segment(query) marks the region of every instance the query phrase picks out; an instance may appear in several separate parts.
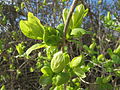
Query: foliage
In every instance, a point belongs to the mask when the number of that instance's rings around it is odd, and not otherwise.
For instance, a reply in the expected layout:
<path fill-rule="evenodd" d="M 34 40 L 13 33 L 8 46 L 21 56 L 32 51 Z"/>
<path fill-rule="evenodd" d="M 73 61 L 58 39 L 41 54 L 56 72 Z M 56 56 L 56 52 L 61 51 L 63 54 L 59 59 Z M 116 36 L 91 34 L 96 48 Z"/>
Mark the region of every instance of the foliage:
<path fill-rule="evenodd" d="M 40 83 L 43 85 L 47 85 L 52 84 L 52 88 L 56 86 L 60 86 L 60 85 L 64 84 L 71 87 L 69 84 L 73 82 L 69 82 L 71 78 L 76 77 L 80 78 L 79 82 L 81 79 L 86 77 L 86 72 L 90 72 L 90 69 L 94 68 L 96 64 L 97 65 L 100 66 L 104 71 L 104 68 L 106 73 L 107 72 L 112 72 L 107 70 L 106 69 L 110 67 L 109 66 L 105 67 L 105 64 L 109 63 L 105 61 L 111 61 L 111 64 L 119 64 L 120 57 L 119 56 L 119 45 L 118 48 L 113 51 L 115 52 L 111 52 L 111 59 L 107 60 L 103 54 L 99 54 L 99 52 L 95 50 L 96 45 L 95 40 L 89 47 L 86 45 L 82 45 L 86 52 L 87 51 L 85 55 L 84 52 L 82 56 L 82 52 L 80 56 L 78 56 L 73 58 L 71 62 L 69 59 L 69 54 L 67 54 L 67 50 L 64 51 L 66 52 L 61 51 L 55 52 L 57 53 L 52 53 L 53 58 L 51 59 L 50 57 L 50 59 L 46 57 L 46 59 L 45 60 L 47 65 L 51 65 L 50 66 L 46 66 L 44 62 L 42 69 L 41 67 L 41 71 L 43 74 L 40 78 Z M 62 38 L 63 30 L 60 30 L 60 31 L 51 27 L 40 25 L 45 28 L 41 28 L 37 27 L 39 24 L 37 26 L 33 26 L 34 29 L 34 27 L 39 30 L 42 30 L 42 33 L 36 32 L 33 28 L 33 30 L 26 29 L 23 27 L 28 27 L 23 25 L 27 25 L 22 21 L 20 21 L 20 28 L 26 30 L 23 34 L 27 36 L 30 35 L 30 37 L 28 38 L 34 39 L 39 39 L 37 38 L 32 38 L 30 34 L 34 33 L 34 35 L 31 35 L 33 36 L 39 37 L 40 36 L 43 41 L 43 45 L 48 46 L 46 47 L 55 46 L 59 49 L 58 47 L 63 43 Z M 83 5 L 82 4 L 77 6 L 75 12 L 74 12 L 67 31 L 67 35 L 66 40 L 72 40 L 73 38 L 77 38 L 81 37 L 85 34 L 91 34 L 89 31 L 89 33 L 85 30 L 81 28 L 80 28 L 83 18 L 86 16 L 88 9 L 85 10 Z M 104 77 L 97 77 L 96 82 L 93 82 L 99 85 L 97 86 L 99 90 L 106 90 L 109 86 L 109 90 L 112 90 L 112 87 L 110 83 L 109 85 L 110 78 L 111 80 L 112 75 L 109 75 L 109 73 L 107 74 L 110 76 Z M 91 61 L 94 63 L 91 67 L 90 63 L 91 65 L 90 61 L 86 66 L 85 61 L 86 57 L 83 56 L 88 55 L 91 57 Z M 65 24 L 69 10 L 65 9 L 63 11 L 63 18 Z M 109 12 L 108 15 L 106 19 L 107 21 L 105 22 L 109 22 L 110 16 Z M 29 49 L 30 52 L 37 48 L 33 46 Z M 37 18 L 34 19 L 33 17 L 33 25 L 36 23 L 34 22 L 36 19 Z M 42 45 L 38 44 L 38 48 L 41 48 L 41 46 Z M 30 25 L 31 27 L 31 23 L 27 23 L 29 27 Z M 115 71 L 114 70 L 114 68 L 111 67 L 112 71 Z M 28 21 L 29 19 L 29 14 L 31 13 L 28 13 Z M 64 29 L 60 26 L 59 26 L 60 28 L 58 29 Z M 52 51 L 48 51 L 48 53 L 50 52 Z M 28 31 L 30 31 L 32 32 L 27 32 Z M 77 89 L 80 88 L 79 86 Z M 65 48 L 65 46 L 62 47 Z M 26 54 L 29 55 L 29 54 L 30 53 Z M 32 13 L 31 15 L 33 15 Z M 37 34 L 39 33 L 39 35 Z M 61 32 L 61 36 L 60 34 Z M 97 58 L 96 56 L 97 54 Z M 62 86 L 61 88 L 63 88 Z M 47 53 L 46 54 L 47 56 Z M 72 71 L 74 72 L 71 72 Z"/>
<path fill-rule="evenodd" d="M 94 26 L 95 28 L 94 23 L 88 23 L 90 24 L 85 23 L 87 15 L 90 15 L 90 10 L 86 9 L 84 5 L 80 3 L 75 9 L 72 15 L 65 38 L 64 37 L 64 31 L 63 31 L 69 11 L 69 9 L 63 9 L 62 17 L 63 19 L 62 23 L 58 21 L 57 23 L 53 21 L 46 26 L 42 21 L 46 18 L 42 18 L 40 21 L 37 17 L 37 14 L 28 11 L 27 20 L 21 20 L 19 24 L 21 31 L 15 32 L 16 31 L 8 32 L 9 38 L 4 39 L 0 37 L 0 53 L 2 57 L 0 57 L 0 63 L 1 67 L 0 70 L 5 72 L 0 72 L 0 90 L 15 89 L 24 89 L 28 90 L 35 89 L 39 89 L 41 88 L 47 90 L 47 89 L 54 90 L 80 90 L 84 89 L 89 90 L 112 90 L 119 85 L 120 69 L 119 64 L 120 66 L 120 47 L 119 36 L 117 37 L 112 34 L 107 33 L 104 37 L 104 33 L 102 33 L 102 28 L 106 28 L 110 29 L 115 32 L 119 33 L 120 22 L 119 21 L 116 16 L 112 16 L 110 12 L 103 18 L 99 17 L 102 22 L 103 26 L 101 24 L 101 29 L 97 29 L 95 32 L 91 30 L 91 26 L 90 28 L 86 27 L 85 29 L 84 25 L 93 25 L 92 30 Z M 6 21 L 8 17 L 5 16 L 2 20 L 2 25 L 8 24 Z M 48 1 L 44 0 L 41 9 L 45 6 L 49 5 Z M 26 3 L 22 2 L 21 4 L 21 9 L 24 9 L 26 7 Z M 62 4 L 67 4 L 67 0 L 61 0 Z M 20 8 L 15 6 L 16 11 L 19 12 Z M 89 43 L 83 39 L 90 39 Z M 11 81 L 10 85 L 5 82 Z M 66 44 L 64 47 L 64 38 L 66 42 Z M 60 1 L 56 0 L 55 2 L 56 4 Z M 100 6 L 103 2 L 98 2 Z M 53 23 L 54 22 L 54 25 L 50 25 Z M 97 25 L 96 23 L 96 27 L 99 28 Z M 26 37 L 21 34 L 23 33 Z M 30 0 L 25 1 L 30 2 Z M 116 17 L 114 20 L 113 17 Z M 41 0 L 40 2 L 39 4 L 41 4 Z"/>

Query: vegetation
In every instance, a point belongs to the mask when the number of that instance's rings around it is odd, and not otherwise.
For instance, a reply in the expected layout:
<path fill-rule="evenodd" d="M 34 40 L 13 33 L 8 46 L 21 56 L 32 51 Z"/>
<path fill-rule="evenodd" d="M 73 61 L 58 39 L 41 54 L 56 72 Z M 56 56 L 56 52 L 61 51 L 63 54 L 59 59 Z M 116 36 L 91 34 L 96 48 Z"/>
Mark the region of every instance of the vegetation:
<path fill-rule="evenodd" d="M 0 26 L 1 31 L 0 38 L 0 87 L 1 90 L 36 90 L 42 89 L 43 90 L 120 90 L 120 31 L 119 8 L 120 0 L 114 1 L 114 5 L 110 7 L 112 10 L 107 10 L 105 6 L 109 5 L 104 1 L 98 0 L 97 4 L 82 0 L 73 0 L 73 2 L 68 0 L 39 0 L 36 1 L 32 0 L 26 0 L 24 1 L 20 0 L 10 2 L 10 4 L 5 1 L 0 2 Z M 106 12 L 101 12 L 104 10 Z M 8 12 L 5 11 L 8 10 Z"/>

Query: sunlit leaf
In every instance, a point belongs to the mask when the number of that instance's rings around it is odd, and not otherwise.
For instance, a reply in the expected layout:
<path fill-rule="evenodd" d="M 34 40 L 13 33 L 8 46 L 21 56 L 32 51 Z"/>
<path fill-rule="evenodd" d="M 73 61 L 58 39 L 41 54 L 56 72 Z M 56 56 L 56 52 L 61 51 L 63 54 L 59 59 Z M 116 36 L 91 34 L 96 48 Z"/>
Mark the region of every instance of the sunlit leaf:
<path fill-rule="evenodd" d="M 85 78 L 86 76 L 85 72 L 79 67 L 77 67 L 73 69 L 74 73 L 79 77 L 81 78 Z"/>
<path fill-rule="evenodd" d="M 80 64 L 83 59 L 83 56 L 81 55 L 77 57 L 74 57 L 70 63 L 70 67 L 72 68 L 76 67 Z"/>
<path fill-rule="evenodd" d="M 36 17 L 30 12 L 28 14 L 28 20 L 21 20 L 19 24 L 20 26 L 20 28 L 24 35 L 28 37 L 28 38 L 41 40 L 42 39 L 43 39 L 44 28 L 42 24 L 41 24 L 39 19 Z"/>
<path fill-rule="evenodd" d="M 79 37 L 85 34 L 87 34 L 87 31 L 81 28 L 76 28 L 71 31 L 71 35 L 76 36 L 74 37 Z"/>
<path fill-rule="evenodd" d="M 25 53 L 28 57 L 30 53 L 34 50 L 39 49 L 47 46 L 44 44 L 36 44 L 32 46 L 25 52 Z"/>
<path fill-rule="evenodd" d="M 60 40 L 59 31 L 51 27 L 46 27 L 44 33 L 43 40 L 47 45 L 52 46 L 57 46 L 59 44 Z"/>

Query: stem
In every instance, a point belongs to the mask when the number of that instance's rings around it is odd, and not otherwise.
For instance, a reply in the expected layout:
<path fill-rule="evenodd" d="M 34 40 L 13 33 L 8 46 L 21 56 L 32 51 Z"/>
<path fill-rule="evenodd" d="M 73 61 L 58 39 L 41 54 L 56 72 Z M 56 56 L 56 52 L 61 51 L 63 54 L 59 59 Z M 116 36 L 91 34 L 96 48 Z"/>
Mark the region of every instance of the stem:
<path fill-rule="evenodd" d="M 72 4 L 69 12 L 66 20 L 63 32 L 64 36 L 63 34 L 63 47 L 61 48 L 64 53 L 64 46 L 66 46 L 66 35 L 69 24 L 71 18 L 75 8 L 77 4 L 78 0 L 74 0 Z"/>
<path fill-rule="evenodd" d="M 63 32 L 64 36 L 63 34 L 63 44 L 62 48 L 61 48 L 64 53 L 64 48 L 66 45 L 66 36 L 69 24 L 71 18 L 75 8 L 77 4 L 78 0 L 74 0 L 72 4 L 69 12 L 66 20 Z M 64 90 L 66 90 L 66 88 L 67 84 L 64 84 Z M 64 72 L 65 72 L 65 71 L 64 70 Z"/>

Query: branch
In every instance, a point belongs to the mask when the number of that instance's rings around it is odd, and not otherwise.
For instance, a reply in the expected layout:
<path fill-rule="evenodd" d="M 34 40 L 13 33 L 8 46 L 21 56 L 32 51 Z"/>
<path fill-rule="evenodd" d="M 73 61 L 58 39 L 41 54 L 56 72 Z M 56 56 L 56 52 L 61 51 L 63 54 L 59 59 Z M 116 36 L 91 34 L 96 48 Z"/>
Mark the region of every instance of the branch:
<path fill-rule="evenodd" d="M 72 15 L 77 4 L 78 0 L 74 0 L 72 4 L 69 12 L 66 20 L 63 32 L 64 36 L 63 37 L 63 45 L 62 49 L 64 52 L 63 47 L 65 46 L 66 42 L 66 35 L 69 23 Z"/>
<path fill-rule="evenodd" d="M 70 9 L 69 13 L 67 17 L 67 20 L 66 20 L 63 32 L 64 32 L 64 37 L 66 37 L 66 34 L 69 23 L 73 12 L 77 4 L 78 0 L 74 0 Z"/>

